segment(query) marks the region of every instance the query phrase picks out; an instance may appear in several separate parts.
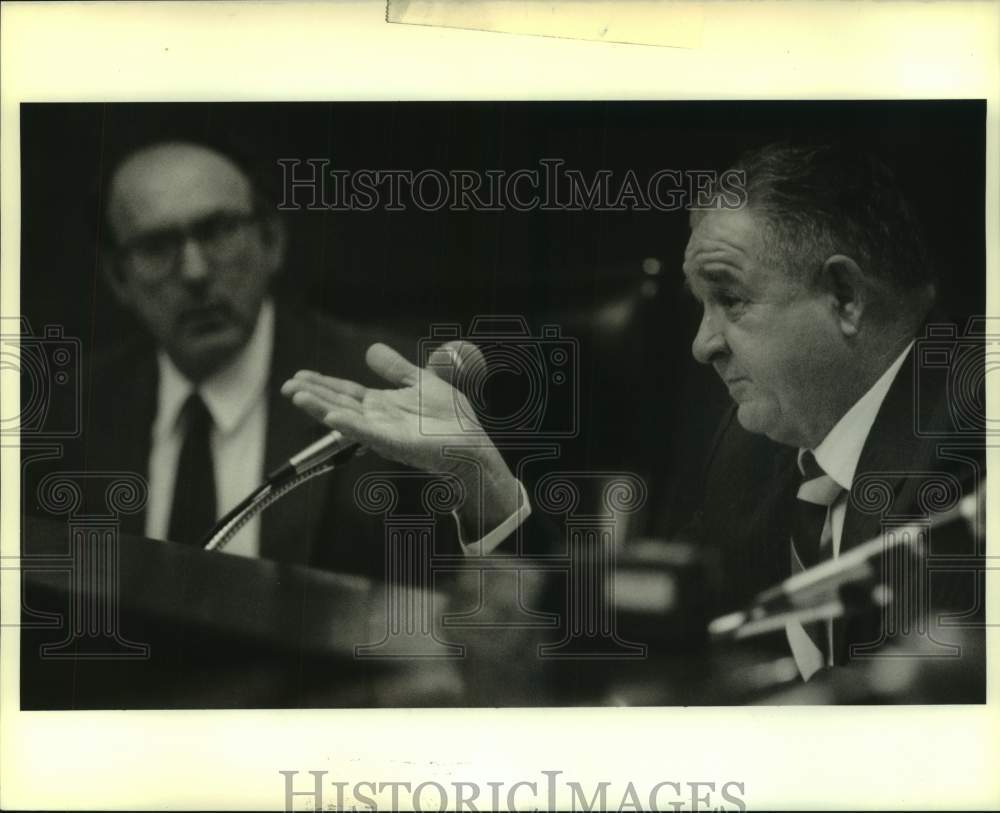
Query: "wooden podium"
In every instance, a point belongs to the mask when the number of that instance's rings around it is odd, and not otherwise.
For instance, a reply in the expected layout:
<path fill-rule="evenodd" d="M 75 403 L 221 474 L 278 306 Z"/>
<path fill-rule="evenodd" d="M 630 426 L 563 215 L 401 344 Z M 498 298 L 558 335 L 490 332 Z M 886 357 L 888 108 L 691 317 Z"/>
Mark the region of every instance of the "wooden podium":
<path fill-rule="evenodd" d="M 400 601 L 432 602 L 435 616 L 443 614 L 447 600 L 442 593 L 389 587 L 358 577 L 252 559 L 120 534 L 115 528 L 75 525 L 27 517 L 22 525 L 21 706 L 23 710 L 413 706 L 462 704 L 461 660 L 422 629 L 403 629 L 389 616 Z M 378 645 L 392 636 L 391 657 Z"/>
<path fill-rule="evenodd" d="M 464 570 L 426 590 L 119 534 L 100 523 L 83 525 L 28 518 L 23 523 L 20 699 L 22 710 L 400 707 L 430 706 L 723 705 L 751 703 L 922 702 L 982 702 L 985 658 L 969 634 L 962 639 L 968 657 L 921 666 L 908 687 L 882 691 L 865 663 L 802 687 L 780 634 L 771 642 L 748 641 L 739 646 L 710 647 L 673 636 L 637 660 L 610 649 L 606 656 L 552 657 L 553 643 L 566 638 L 566 629 L 523 626 L 523 598 L 541 591 L 509 591 L 511 560 L 499 560 L 492 575 L 486 563 L 464 560 L 451 565 Z M 952 688 L 934 693 L 926 689 L 927 682 Z M 641 640 L 640 628 L 624 630 Z"/>

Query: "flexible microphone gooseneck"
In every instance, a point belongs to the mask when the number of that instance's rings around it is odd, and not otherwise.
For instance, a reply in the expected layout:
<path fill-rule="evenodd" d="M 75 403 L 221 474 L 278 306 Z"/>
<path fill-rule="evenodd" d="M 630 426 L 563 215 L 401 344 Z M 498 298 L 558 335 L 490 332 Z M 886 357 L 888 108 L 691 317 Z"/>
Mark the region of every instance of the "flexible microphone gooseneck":
<path fill-rule="evenodd" d="M 986 483 L 985 477 L 951 509 L 931 516 L 929 522 L 895 529 L 891 540 L 878 535 L 837 558 L 828 560 L 787 578 L 777 585 L 758 594 L 750 607 L 715 619 L 709 624 L 709 633 L 713 639 L 741 639 L 783 628 L 787 621 L 796 620 L 803 623 L 842 616 L 853 608 L 845 606 L 844 599 L 885 602 L 893 598 L 884 591 L 851 591 L 851 587 L 868 585 L 878 587 L 872 582 L 879 568 L 879 561 L 889 547 L 905 548 L 918 558 L 927 556 L 926 531 L 962 520 L 972 533 L 976 533 L 976 518 L 984 503 Z"/>
<path fill-rule="evenodd" d="M 360 444 L 347 440 L 338 430 L 333 430 L 292 457 L 279 467 L 266 475 L 265 482 L 219 520 L 206 535 L 201 544 L 205 550 L 221 551 L 229 542 L 251 519 L 291 491 L 313 478 L 327 473 L 337 467 L 345 464 L 361 451 Z"/>
<path fill-rule="evenodd" d="M 291 491 L 313 478 L 327 473 L 365 451 L 360 444 L 347 439 L 337 430 L 333 430 L 293 456 L 279 467 L 266 475 L 265 482 L 218 521 L 202 540 L 201 546 L 206 550 L 221 551 L 229 542 L 251 519 Z M 436 349 L 429 358 L 429 366 L 435 375 L 454 387 L 469 380 L 475 372 L 485 370 L 486 360 L 476 345 L 468 341 L 451 341 Z"/>
<path fill-rule="evenodd" d="M 333 430 L 293 456 L 281 466 L 266 475 L 266 482 L 277 483 L 305 472 L 332 458 L 335 465 L 345 463 L 357 453 L 360 447 L 358 443 L 347 440 L 338 430 Z"/>

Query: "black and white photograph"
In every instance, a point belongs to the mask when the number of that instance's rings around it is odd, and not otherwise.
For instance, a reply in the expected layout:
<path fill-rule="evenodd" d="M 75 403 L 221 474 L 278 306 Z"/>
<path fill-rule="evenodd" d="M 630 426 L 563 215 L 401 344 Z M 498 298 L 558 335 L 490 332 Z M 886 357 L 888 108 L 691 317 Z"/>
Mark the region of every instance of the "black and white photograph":
<path fill-rule="evenodd" d="M 786 102 L 690 102 L 42 104 L 22 106 L 22 313 L 28 327 L 21 451 L 26 552 L 57 558 L 71 571 L 26 573 L 21 695 L 23 708 L 143 708 L 985 702 L 983 551 L 985 273 L 983 199 L 985 105 L 980 102 Z M 950 172 L 926 176 L 927 154 L 947 155 Z M 69 630 L 42 620 L 75 607 Z"/>
<path fill-rule="evenodd" d="M 986 399 L 1000 328 L 987 303 L 992 108 L 981 95 L 640 98 L 624 87 L 618 97 L 379 97 L 328 95 L 30 97 L 4 107 L 17 139 L 16 240 L 18 308 L 3 306 L 3 385 L 17 383 L 18 399 L 3 398 L 4 471 L 17 470 L 16 540 L 4 523 L 5 585 L 20 586 L 15 620 L 5 604 L 5 660 L 13 652 L 17 709 L 39 721 L 116 713 L 179 724 L 188 715 L 225 713 L 224 719 L 400 721 L 463 713 L 470 722 L 514 714 L 656 713 L 851 714 L 861 709 L 976 714 L 988 711 L 987 458 L 997 430 Z M 729 772 L 619 776 L 615 789 L 554 759 L 506 782 L 384 782 L 296 760 L 270 764 L 273 809 L 466 809 L 608 809 L 755 809 L 754 783 Z"/>

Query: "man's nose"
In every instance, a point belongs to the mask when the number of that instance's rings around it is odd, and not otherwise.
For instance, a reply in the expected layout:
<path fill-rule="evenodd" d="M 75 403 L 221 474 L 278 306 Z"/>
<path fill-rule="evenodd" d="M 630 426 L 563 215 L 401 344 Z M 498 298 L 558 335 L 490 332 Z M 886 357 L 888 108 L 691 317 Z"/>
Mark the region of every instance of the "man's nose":
<path fill-rule="evenodd" d="M 180 265 L 179 269 L 181 278 L 187 282 L 200 282 L 207 278 L 209 271 L 209 265 L 202 248 L 198 241 L 188 236 L 182 245 L 179 260 Z"/>
<path fill-rule="evenodd" d="M 719 355 L 726 352 L 727 347 L 724 335 L 710 312 L 706 309 L 703 313 L 699 327 L 692 344 L 692 354 L 697 361 L 704 364 L 709 364 Z"/>

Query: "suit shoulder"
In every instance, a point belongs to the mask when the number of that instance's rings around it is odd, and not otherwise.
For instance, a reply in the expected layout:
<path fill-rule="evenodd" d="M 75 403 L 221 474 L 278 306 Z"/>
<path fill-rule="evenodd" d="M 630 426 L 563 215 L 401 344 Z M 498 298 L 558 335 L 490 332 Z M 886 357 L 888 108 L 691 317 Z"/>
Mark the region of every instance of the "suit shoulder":
<path fill-rule="evenodd" d="M 283 305 L 279 305 L 276 311 L 274 366 L 279 375 L 291 375 L 298 369 L 305 368 L 366 383 L 375 383 L 364 361 L 366 351 L 373 344 L 379 342 L 388 344 L 413 362 L 415 355 L 415 343 L 408 341 L 390 326 L 370 325 L 343 320 L 313 309 Z"/>
<path fill-rule="evenodd" d="M 753 433 L 743 428 L 736 417 L 736 408 L 731 408 L 724 417 L 713 441 L 707 463 L 707 476 L 720 476 L 731 482 L 747 481 L 754 482 L 775 473 L 776 467 L 780 469 L 796 453 L 793 448 L 776 442 L 761 434 Z"/>
<path fill-rule="evenodd" d="M 134 376 L 136 372 L 154 368 L 156 356 L 153 344 L 146 337 L 136 336 L 114 346 L 95 350 L 85 360 L 84 373 L 91 382 L 105 382 L 109 380 L 120 380 L 124 376 Z"/>
<path fill-rule="evenodd" d="M 294 374 L 296 370 L 307 369 L 357 381 L 367 386 L 384 385 L 368 368 L 365 362 L 365 353 L 371 345 L 381 342 L 394 348 L 412 361 L 414 354 L 411 344 L 400 338 L 399 334 L 390 327 L 362 324 L 340 319 L 310 308 L 280 305 L 276 308 L 274 351 L 271 372 L 282 380 Z"/>

